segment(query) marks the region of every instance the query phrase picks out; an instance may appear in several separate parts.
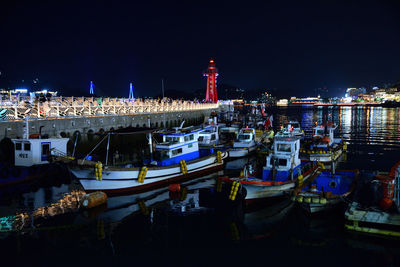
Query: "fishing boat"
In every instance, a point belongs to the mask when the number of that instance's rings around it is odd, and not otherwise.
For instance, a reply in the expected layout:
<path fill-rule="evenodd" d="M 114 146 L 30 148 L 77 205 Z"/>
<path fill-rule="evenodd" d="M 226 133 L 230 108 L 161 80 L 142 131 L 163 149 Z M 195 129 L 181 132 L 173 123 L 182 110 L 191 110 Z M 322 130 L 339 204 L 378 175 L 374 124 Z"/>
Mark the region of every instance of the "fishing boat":
<path fill-rule="evenodd" d="M 338 207 L 340 204 L 344 204 L 344 199 L 350 195 L 354 191 L 359 175 L 359 170 L 338 170 L 334 173 L 328 171 L 324 171 L 312 180 L 310 180 L 300 188 L 294 190 L 294 194 L 291 199 L 298 202 L 308 213 L 315 213 Z"/>
<path fill-rule="evenodd" d="M 221 139 L 227 141 L 231 141 L 235 140 L 240 130 L 240 124 L 242 123 L 236 122 L 228 122 L 223 126 L 221 127 L 219 132 L 220 136 Z"/>
<path fill-rule="evenodd" d="M 276 134 L 277 137 L 289 137 L 291 136 L 304 137 L 304 131 L 301 129 L 300 124 L 298 121 L 290 121 L 284 124 L 286 125 L 282 126 L 281 125 L 281 130 L 278 132 Z"/>
<path fill-rule="evenodd" d="M 199 144 L 199 148 L 202 149 L 213 148 L 217 147 L 222 148 L 223 146 L 223 142 L 219 137 L 220 128 L 225 126 L 225 124 L 217 123 L 216 117 L 214 117 L 214 121 L 210 119 L 207 125 L 203 126 L 203 130 L 199 132 L 198 138 Z"/>
<path fill-rule="evenodd" d="M 242 129 L 241 129 L 236 140 L 234 141 L 233 146 L 229 151 L 229 157 L 233 158 L 244 157 L 255 151 L 256 151 L 257 146 L 256 139 L 256 133 L 254 128 L 244 128 Z"/>
<path fill-rule="evenodd" d="M 224 163 L 224 159 L 228 156 L 228 152 L 222 152 L 212 153 L 214 150 L 199 150 L 198 136 L 202 129 L 186 128 L 181 129 L 182 125 L 173 132 L 160 134 L 163 139 L 161 143 L 156 144 L 154 156 L 152 159 L 148 160 L 146 165 L 141 167 L 132 167 L 132 165 L 118 166 L 105 166 L 103 169 L 101 164 L 83 159 L 78 164 L 71 167 L 71 171 L 79 180 L 85 191 L 102 191 L 108 194 L 117 194 L 126 192 L 141 191 L 146 191 L 183 180 L 189 180 L 201 175 L 206 174 L 223 169 Z M 151 132 L 149 132 L 149 141 L 150 151 L 152 151 L 152 141 Z"/>
<path fill-rule="evenodd" d="M 345 213 L 345 227 L 347 230 L 375 235 L 385 236 L 399 238 L 400 236 L 400 161 L 398 161 L 391 169 L 387 175 L 378 175 L 368 187 L 361 187 L 361 192 L 349 205 Z M 363 192 L 368 194 L 363 199 L 362 195 Z M 376 188 L 372 190 L 371 188 Z"/>
<path fill-rule="evenodd" d="M 25 130 L 24 138 L 20 139 L 12 139 L 14 147 L 14 166 L 0 165 L 0 187 L 5 187 L 43 178 L 59 172 L 66 167 L 56 160 L 57 157 L 67 157 L 67 146 L 68 138 L 48 138 L 40 134 L 29 134 L 29 130 Z M 27 120 L 25 129 L 29 129 L 28 120 Z"/>
<path fill-rule="evenodd" d="M 262 170 L 262 178 L 258 178 L 252 170 L 254 168 L 246 168 L 244 172 L 244 177 L 231 178 L 227 177 L 222 179 L 226 182 L 230 182 L 239 181 L 247 190 L 246 202 L 249 203 L 262 199 L 281 196 L 286 192 L 288 192 L 314 176 L 318 175 L 317 171 L 320 168 L 318 164 L 311 162 L 302 163 L 299 157 L 300 141 L 300 137 L 290 136 L 292 137 L 274 137 L 274 151 L 266 157 L 266 164 Z"/>
<path fill-rule="evenodd" d="M 342 154 L 343 152 L 347 150 L 347 143 L 339 138 L 334 138 L 334 132 L 337 127 L 337 125 L 331 122 L 327 122 L 323 125 L 318 125 L 313 128 L 313 135 L 312 139 L 305 142 L 300 151 L 300 156 L 302 160 L 309 161 L 316 161 L 326 163 L 330 163 L 334 165 Z M 334 166 L 331 168 L 334 169 Z"/>

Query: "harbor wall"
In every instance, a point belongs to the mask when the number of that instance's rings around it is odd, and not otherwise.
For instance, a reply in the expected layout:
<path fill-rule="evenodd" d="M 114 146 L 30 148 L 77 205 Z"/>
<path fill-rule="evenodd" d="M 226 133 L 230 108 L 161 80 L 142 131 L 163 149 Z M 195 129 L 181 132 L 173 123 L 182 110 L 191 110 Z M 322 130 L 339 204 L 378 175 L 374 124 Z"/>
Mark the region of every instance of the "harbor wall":
<path fill-rule="evenodd" d="M 50 137 L 72 137 L 81 134 L 81 138 L 85 140 L 88 135 L 99 132 L 129 127 L 148 127 L 150 122 L 151 127 L 168 128 L 178 126 L 185 119 L 185 126 L 193 125 L 202 123 L 206 117 L 207 119 L 213 111 L 219 111 L 219 107 L 215 109 L 192 110 L 186 111 L 177 111 L 161 113 L 146 113 L 123 115 L 107 115 L 57 118 L 37 119 L 29 120 L 29 133 L 34 134 L 39 133 L 40 127 L 42 135 L 46 134 Z M 6 136 L 9 138 L 22 138 L 24 133 L 25 121 L 16 121 L 0 122 L 0 140 Z"/>

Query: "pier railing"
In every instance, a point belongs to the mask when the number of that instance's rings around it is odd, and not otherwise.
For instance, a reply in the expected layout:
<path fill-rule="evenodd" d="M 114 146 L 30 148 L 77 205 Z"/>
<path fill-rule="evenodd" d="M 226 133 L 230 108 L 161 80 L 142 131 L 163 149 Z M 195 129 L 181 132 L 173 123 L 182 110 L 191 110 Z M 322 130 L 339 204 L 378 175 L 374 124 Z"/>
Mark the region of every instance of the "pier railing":
<path fill-rule="evenodd" d="M 162 113 L 182 111 L 188 111 L 212 109 L 217 108 L 219 104 L 209 103 L 202 103 L 194 101 L 189 101 L 165 99 L 142 99 L 108 98 L 80 97 L 53 97 L 49 100 L 43 101 L 37 98 L 31 99 L 28 97 L 22 101 L 17 99 L 5 100 L 0 100 L 0 121 L 22 120 L 29 116 L 30 119 L 43 119 L 73 117 L 100 116 L 127 115 L 133 115 L 151 113 Z"/>

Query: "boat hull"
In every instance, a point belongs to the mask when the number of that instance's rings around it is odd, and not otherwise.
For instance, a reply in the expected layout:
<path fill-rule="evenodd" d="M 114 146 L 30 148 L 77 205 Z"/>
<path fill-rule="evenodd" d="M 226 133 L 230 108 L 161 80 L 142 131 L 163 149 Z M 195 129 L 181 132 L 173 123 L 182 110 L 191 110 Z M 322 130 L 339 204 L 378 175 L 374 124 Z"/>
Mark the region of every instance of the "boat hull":
<path fill-rule="evenodd" d="M 301 160 L 304 161 L 315 161 L 319 162 L 326 163 L 336 162 L 340 157 L 343 153 L 343 144 L 335 144 L 335 145 L 331 151 L 325 151 L 322 149 L 308 150 L 304 150 L 300 155 Z"/>
<path fill-rule="evenodd" d="M 306 211 L 309 213 L 316 213 L 337 208 L 340 204 L 343 204 L 343 201 L 339 198 L 335 198 L 337 199 L 332 199 L 328 200 L 326 204 L 314 203 L 301 203 L 301 207 Z"/>
<path fill-rule="evenodd" d="M 254 147 L 242 148 L 233 148 L 229 150 L 229 157 L 234 158 L 239 158 L 248 156 L 250 154 L 256 150 L 256 146 L 252 146 Z"/>
<path fill-rule="evenodd" d="M 246 199 L 245 197 L 246 204 L 251 204 L 265 199 L 283 196 L 283 195 L 288 193 L 296 187 L 298 181 L 297 178 L 293 180 L 285 182 L 278 182 L 274 183 L 269 181 L 264 181 L 260 179 L 227 178 L 223 179 L 228 182 L 231 182 L 239 180 L 240 182 L 245 188 L 247 192 Z M 305 173 L 303 178 L 303 182 L 307 182 L 310 178 L 314 177 L 319 169 L 316 165 L 314 167 Z"/>
<path fill-rule="evenodd" d="M 96 180 L 94 168 L 79 168 L 71 169 L 71 171 L 79 180 L 85 191 L 102 191 L 108 194 L 130 192 L 136 191 L 141 192 L 164 186 L 175 182 L 189 180 L 199 176 L 223 169 L 224 161 L 218 164 L 216 155 L 212 155 L 201 159 L 187 162 L 187 172 L 185 175 L 181 170 L 180 164 L 166 167 L 149 167 L 143 183 L 138 182 L 138 177 L 140 172 L 140 168 L 130 168 L 126 170 L 114 168 L 105 169 L 102 174 L 102 180 L 100 181 Z M 223 153 L 222 159 L 227 158 L 227 153 Z"/>
<path fill-rule="evenodd" d="M 286 192 L 294 188 L 295 186 L 295 182 L 291 182 L 284 184 L 280 185 L 262 186 L 244 184 L 244 188 L 245 187 L 247 191 L 247 195 L 245 199 L 248 204 L 264 199 L 282 196 Z"/>
<path fill-rule="evenodd" d="M 358 208 L 358 203 L 352 202 L 345 213 L 345 227 L 347 230 L 364 233 L 375 235 L 386 236 L 391 237 L 400 238 L 400 215 L 387 212 L 380 210 L 377 211 L 365 210 Z"/>

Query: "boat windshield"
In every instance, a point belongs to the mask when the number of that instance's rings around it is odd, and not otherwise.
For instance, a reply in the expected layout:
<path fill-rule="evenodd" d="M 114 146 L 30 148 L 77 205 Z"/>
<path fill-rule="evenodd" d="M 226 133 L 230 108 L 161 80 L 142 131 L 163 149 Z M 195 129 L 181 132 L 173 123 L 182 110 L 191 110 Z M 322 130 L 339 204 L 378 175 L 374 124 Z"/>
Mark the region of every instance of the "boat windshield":
<path fill-rule="evenodd" d="M 287 166 L 287 159 L 281 158 L 271 158 L 270 161 L 271 166 L 276 166 L 274 167 L 283 166 Z"/>
<path fill-rule="evenodd" d="M 316 135 L 323 135 L 324 134 L 324 130 L 322 129 L 316 129 L 315 132 Z"/>
<path fill-rule="evenodd" d="M 291 152 L 291 145 L 289 144 L 277 144 L 277 151 L 284 152 Z"/>
<path fill-rule="evenodd" d="M 166 138 L 166 142 L 174 143 L 178 143 L 179 141 L 179 137 L 177 137 L 167 136 Z"/>
<path fill-rule="evenodd" d="M 204 140 L 204 136 L 199 136 L 198 138 L 198 142 L 199 140 L 200 142 Z"/>
<path fill-rule="evenodd" d="M 300 128 L 300 127 L 299 123 L 294 123 L 292 124 L 293 128 Z"/>
<path fill-rule="evenodd" d="M 247 134 L 241 134 L 238 136 L 238 140 L 250 140 L 251 138 L 251 136 Z"/>

